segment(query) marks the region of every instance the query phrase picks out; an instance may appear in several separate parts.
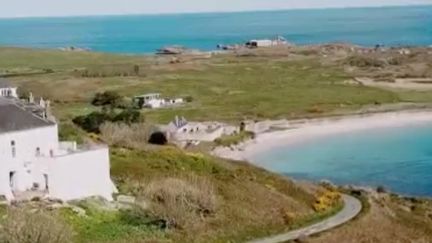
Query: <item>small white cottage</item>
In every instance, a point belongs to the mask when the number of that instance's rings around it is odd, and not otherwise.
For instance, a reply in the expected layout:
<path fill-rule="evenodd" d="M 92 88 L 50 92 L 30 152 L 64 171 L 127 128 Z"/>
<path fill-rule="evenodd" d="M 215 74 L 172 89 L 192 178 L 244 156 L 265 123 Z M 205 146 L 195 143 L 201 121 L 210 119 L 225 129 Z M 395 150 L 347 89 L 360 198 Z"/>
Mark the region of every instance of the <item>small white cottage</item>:
<path fill-rule="evenodd" d="M 7 97 L 18 98 L 17 91 L 17 87 L 9 83 L 7 80 L 0 78 L 0 97 Z"/>
<path fill-rule="evenodd" d="M 183 104 L 184 102 L 183 98 L 162 98 L 160 93 L 150 93 L 148 94 L 141 95 L 139 96 L 135 96 L 133 99 L 134 103 L 141 108 L 149 108 L 154 109 L 173 106 Z"/>
<path fill-rule="evenodd" d="M 90 146 L 83 148 L 78 148 L 75 142 L 59 142 L 57 124 L 49 113 L 49 103 L 40 99 L 39 103 L 25 102 L 12 98 L 0 97 L 0 195 L 5 196 L 7 200 L 19 199 L 27 194 L 66 201 L 85 198 L 92 196 L 100 196 L 108 200 L 112 200 L 112 194 L 117 191 L 110 177 L 109 147 L 101 145 Z"/>

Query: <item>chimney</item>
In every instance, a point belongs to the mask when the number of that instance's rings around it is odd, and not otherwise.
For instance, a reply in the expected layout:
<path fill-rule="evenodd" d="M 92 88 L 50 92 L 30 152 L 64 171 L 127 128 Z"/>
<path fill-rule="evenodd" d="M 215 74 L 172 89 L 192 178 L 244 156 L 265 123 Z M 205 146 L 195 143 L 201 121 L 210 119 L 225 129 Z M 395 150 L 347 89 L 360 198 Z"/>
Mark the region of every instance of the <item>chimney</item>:
<path fill-rule="evenodd" d="M 34 97 L 32 93 L 32 92 L 29 93 L 29 97 L 28 100 L 29 98 L 28 102 L 30 103 L 34 103 Z"/>

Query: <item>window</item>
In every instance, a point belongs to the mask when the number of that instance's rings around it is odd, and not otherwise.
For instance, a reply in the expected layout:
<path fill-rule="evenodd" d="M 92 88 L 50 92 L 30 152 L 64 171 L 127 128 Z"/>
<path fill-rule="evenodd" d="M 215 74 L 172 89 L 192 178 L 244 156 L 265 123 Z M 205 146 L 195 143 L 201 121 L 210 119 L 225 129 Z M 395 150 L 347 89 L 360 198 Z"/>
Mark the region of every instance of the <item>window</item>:
<path fill-rule="evenodd" d="M 39 157 L 41 154 L 40 148 L 38 146 L 36 149 L 36 157 Z"/>
<path fill-rule="evenodd" d="M 16 156 L 16 149 L 15 142 L 13 139 L 11 142 L 11 149 L 12 157 L 15 158 Z"/>

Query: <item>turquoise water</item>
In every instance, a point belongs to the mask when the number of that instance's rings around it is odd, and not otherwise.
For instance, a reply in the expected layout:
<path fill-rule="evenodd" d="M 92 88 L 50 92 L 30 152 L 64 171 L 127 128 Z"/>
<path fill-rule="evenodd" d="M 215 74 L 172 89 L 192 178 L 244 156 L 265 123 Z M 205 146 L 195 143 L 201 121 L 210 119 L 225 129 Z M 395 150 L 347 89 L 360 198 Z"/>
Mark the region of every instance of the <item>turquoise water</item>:
<path fill-rule="evenodd" d="M 424 196 L 432 196 L 432 124 L 386 129 L 370 130 L 322 137 L 299 144 L 276 148 L 258 155 L 253 159 L 260 162 L 265 168 L 297 178 L 317 181 L 327 179 L 339 184 L 351 184 L 376 187 L 381 184 L 395 192 L 409 195 Z"/>
<path fill-rule="evenodd" d="M 176 44 L 207 50 L 215 49 L 217 44 L 226 44 L 243 42 L 253 38 L 268 38 L 281 34 L 291 41 L 298 44 L 308 44 L 340 41 L 354 43 L 368 46 L 377 44 L 394 45 L 432 45 L 432 6 L 410 7 L 367 8 L 347 9 L 306 10 L 298 10 L 267 12 L 159 15 L 51 18 L 0 19 L 0 45 L 46 48 L 54 48 L 74 45 L 98 51 L 118 53 L 150 53 L 162 46 Z"/>

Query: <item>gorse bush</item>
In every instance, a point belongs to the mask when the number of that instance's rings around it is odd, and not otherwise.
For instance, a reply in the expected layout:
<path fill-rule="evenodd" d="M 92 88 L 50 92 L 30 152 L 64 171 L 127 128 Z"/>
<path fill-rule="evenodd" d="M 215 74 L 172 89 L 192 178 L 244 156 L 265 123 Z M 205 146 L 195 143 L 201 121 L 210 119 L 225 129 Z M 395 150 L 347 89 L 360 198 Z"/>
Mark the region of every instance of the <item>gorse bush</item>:
<path fill-rule="evenodd" d="M 5 220 L 0 230 L 0 242 L 9 243 L 65 243 L 72 242 L 73 232 L 70 226 L 63 222 L 57 217 L 55 217 L 46 212 L 29 213 L 26 209 L 13 208 L 8 210 Z"/>

